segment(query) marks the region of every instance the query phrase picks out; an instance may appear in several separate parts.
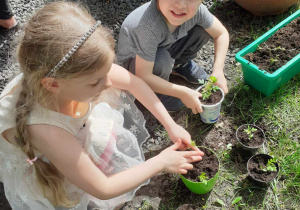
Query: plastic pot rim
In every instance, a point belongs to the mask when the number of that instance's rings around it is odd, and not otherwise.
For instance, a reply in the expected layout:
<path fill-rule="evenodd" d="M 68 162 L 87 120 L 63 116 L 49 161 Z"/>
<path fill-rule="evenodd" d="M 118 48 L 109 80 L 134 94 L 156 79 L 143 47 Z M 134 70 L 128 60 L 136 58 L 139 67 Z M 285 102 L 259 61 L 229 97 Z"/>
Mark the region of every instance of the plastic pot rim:
<path fill-rule="evenodd" d="M 223 90 L 221 89 L 223 88 L 220 88 L 221 94 L 222 92 L 222 97 L 220 101 L 218 103 L 210 105 L 206 105 L 201 103 L 201 106 L 204 107 L 213 107 L 218 105 L 222 103 L 224 99 L 225 95 Z M 202 85 L 196 89 L 196 91 L 200 91 L 198 90 L 200 89 L 205 85 Z"/>
<path fill-rule="evenodd" d="M 254 180 L 260 183 L 268 183 L 277 178 L 279 173 L 280 169 L 278 162 L 276 161 L 275 165 L 277 170 L 276 172 L 277 172 L 276 176 L 272 179 L 268 181 L 264 181 L 256 179 L 252 176 L 249 170 L 249 162 L 254 158 L 257 156 L 266 156 L 270 159 L 274 158 L 270 155 L 261 153 L 260 154 L 256 154 L 249 158 L 249 160 L 247 162 L 247 171 L 250 177 Z"/>
<path fill-rule="evenodd" d="M 266 139 L 264 131 L 259 127 L 255 125 L 251 124 L 244 124 L 240 125 L 237 129 L 235 134 L 236 136 L 236 138 L 238 142 L 239 143 L 244 147 L 248 149 L 258 149 L 265 143 Z M 256 147 L 250 147 L 243 144 L 238 137 L 237 132 L 238 134 L 239 129 L 243 126 L 246 125 L 252 126 L 259 129 L 263 134 L 263 140 L 262 144 Z"/>

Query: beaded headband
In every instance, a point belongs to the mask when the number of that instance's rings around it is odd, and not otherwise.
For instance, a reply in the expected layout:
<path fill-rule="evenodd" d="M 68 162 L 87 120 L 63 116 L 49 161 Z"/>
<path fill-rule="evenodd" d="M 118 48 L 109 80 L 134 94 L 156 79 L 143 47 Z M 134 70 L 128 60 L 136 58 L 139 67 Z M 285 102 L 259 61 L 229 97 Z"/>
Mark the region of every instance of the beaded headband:
<path fill-rule="evenodd" d="M 99 21 L 96 21 L 96 25 L 95 23 L 86 34 L 84 34 L 81 38 L 67 54 L 60 60 L 57 64 L 45 77 L 48 77 L 53 73 L 60 69 L 64 64 L 64 63 L 68 61 L 68 60 L 77 50 L 91 35 L 101 24 L 101 21 L 97 20 Z"/>

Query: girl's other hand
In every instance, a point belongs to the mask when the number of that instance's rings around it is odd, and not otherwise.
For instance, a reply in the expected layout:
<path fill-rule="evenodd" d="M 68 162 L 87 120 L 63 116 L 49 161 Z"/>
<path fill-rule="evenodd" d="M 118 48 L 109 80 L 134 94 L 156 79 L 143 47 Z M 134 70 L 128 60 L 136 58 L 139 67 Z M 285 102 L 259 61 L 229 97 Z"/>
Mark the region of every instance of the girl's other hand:
<path fill-rule="evenodd" d="M 193 147 L 191 144 L 191 137 L 189 133 L 181 126 L 175 123 L 173 125 L 166 129 L 170 138 L 173 143 L 176 143 L 179 138 L 182 142 L 179 148 L 177 149 L 181 150 L 185 150 L 189 148 L 191 148 L 196 151 L 201 151 L 197 148 L 199 147 Z"/>
<path fill-rule="evenodd" d="M 168 172 L 175 173 L 186 174 L 187 170 L 191 170 L 193 167 L 192 162 L 194 162 L 202 160 L 201 154 L 203 154 L 203 152 L 199 151 L 175 151 L 180 147 L 182 143 L 180 139 L 175 143 L 175 144 L 167 148 L 161 152 L 158 156 L 161 160 L 161 162 L 163 165 L 163 170 Z"/>

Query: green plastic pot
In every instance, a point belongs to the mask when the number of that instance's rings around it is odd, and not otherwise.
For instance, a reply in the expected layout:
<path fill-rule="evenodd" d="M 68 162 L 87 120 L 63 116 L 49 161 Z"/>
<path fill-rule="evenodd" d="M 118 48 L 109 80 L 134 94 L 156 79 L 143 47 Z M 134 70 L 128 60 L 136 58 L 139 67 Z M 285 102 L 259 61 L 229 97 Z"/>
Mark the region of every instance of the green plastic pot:
<path fill-rule="evenodd" d="M 219 159 L 216 155 L 211 149 L 204 147 L 199 146 L 199 148 L 204 148 L 210 151 L 217 157 L 219 166 L 218 171 L 215 175 L 215 176 L 208 180 L 207 183 L 208 184 L 205 184 L 201 182 L 194 182 L 187 179 L 182 175 L 180 175 L 181 179 L 188 189 L 194 193 L 199 194 L 205 194 L 211 191 L 215 185 L 217 181 L 219 175 L 220 163 Z M 200 174 L 199 175 L 200 177 Z"/>
<path fill-rule="evenodd" d="M 283 66 L 271 74 L 263 70 L 261 70 L 255 65 L 249 61 L 244 58 L 246 54 L 254 52 L 258 47 L 262 43 L 272 36 L 275 32 L 289 23 L 296 18 L 300 17 L 300 10 L 299 10 L 288 17 L 253 42 L 245 48 L 238 52 L 235 57 L 236 61 L 241 63 L 243 72 L 244 79 L 245 83 L 256 89 L 262 93 L 267 96 L 271 95 L 275 90 L 288 81 L 297 74 L 300 73 L 300 54 L 299 54 Z"/>

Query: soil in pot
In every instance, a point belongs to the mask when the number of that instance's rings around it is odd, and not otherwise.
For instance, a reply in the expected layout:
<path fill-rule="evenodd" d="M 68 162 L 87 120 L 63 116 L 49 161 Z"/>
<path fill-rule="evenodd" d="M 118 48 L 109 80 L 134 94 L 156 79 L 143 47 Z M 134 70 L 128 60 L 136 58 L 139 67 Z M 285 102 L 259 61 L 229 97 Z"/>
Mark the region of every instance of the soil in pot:
<path fill-rule="evenodd" d="M 218 159 L 214 153 L 213 153 L 209 150 L 205 148 L 200 148 L 204 153 L 205 155 L 203 156 L 201 161 L 195 162 L 191 164 L 193 164 L 193 168 L 192 170 L 188 170 L 187 174 L 183 174 L 183 176 L 191 181 L 196 182 L 200 182 L 200 181 L 199 177 L 202 172 L 204 172 L 206 177 L 209 179 L 213 178 L 217 173 L 219 169 L 219 166 Z"/>
<path fill-rule="evenodd" d="M 272 73 L 279 69 L 280 67 L 284 65 L 289 61 L 300 53 L 300 17 L 299 17 L 288 24 L 282 28 L 276 31 L 271 37 L 261 44 L 255 52 L 246 54 L 245 58 L 255 64 L 259 69 L 267 71 L 268 73 Z"/>
<path fill-rule="evenodd" d="M 278 168 L 276 165 L 277 171 L 268 171 L 270 170 L 265 171 L 261 168 L 266 168 L 268 161 L 271 158 L 267 155 L 256 155 L 251 158 L 248 163 L 248 170 L 250 174 L 250 176 L 256 180 L 263 182 L 267 182 L 266 183 L 272 180 L 277 177 L 278 172 Z"/>
<path fill-rule="evenodd" d="M 249 136 L 244 130 L 248 128 L 248 125 L 242 125 L 237 131 L 237 137 L 242 144 L 248 147 L 252 148 L 256 148 L 260 146 L 264 143 L 265 137 L 263 132 L 259 129 L 255 127 L 254 128 L 258 129 L 252 133 L 253 135 L 254 136 L 250 139 L 249 140 Z M 250 125 L 249 125 L 250 127 L 252 126 Z"/>
<path fill-rule="evenodd" d="M 221 90 L 217 90 L 216 92 L 213 92 L 209 98 L 204 100 L 201 97 L 200 99 L 201 103 L 206 105 L 210 105 L 217 104 L 222 98 L 222 94 Z M 204 87 L 202 87 L 197 91 L 201 93 L 202 92 Z"/>

